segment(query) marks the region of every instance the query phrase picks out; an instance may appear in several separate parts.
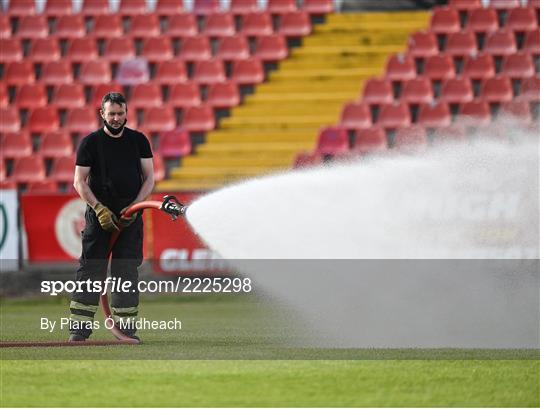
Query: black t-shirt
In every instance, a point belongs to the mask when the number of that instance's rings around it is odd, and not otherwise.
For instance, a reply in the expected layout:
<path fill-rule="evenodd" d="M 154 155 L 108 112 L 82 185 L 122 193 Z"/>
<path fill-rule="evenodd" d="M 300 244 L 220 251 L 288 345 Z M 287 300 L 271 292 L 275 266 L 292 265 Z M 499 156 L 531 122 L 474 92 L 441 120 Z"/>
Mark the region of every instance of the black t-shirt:
<path fill-rule="evenodd" d="M 112 211 L 119 211 L 118 207 L 127 205 L 135 199 L 141 187 L 140 158 L 152 158 L 152 153 L 150 145 L 144 134 L 125 127 L 121 137 L 110 137 L 102 128 L 85 137 L 81 142 L 77 152 L 76 166 L 90 167 L 90 180 L 89 185 L 91 190 L 102 203 L 116 209 Z M 103 193 L 102 185 L 101 164 L 99 156 L 99 142 L 101 138 L 106 172 L 106 177 L 111 181 L 120 203 L 112 203 Z"/>

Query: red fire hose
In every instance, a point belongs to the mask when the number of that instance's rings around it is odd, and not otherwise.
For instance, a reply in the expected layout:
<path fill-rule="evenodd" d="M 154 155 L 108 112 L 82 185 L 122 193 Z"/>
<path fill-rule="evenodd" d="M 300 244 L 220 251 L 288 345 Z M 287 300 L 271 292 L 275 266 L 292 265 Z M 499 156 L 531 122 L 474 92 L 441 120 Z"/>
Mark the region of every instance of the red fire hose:
<path fill-rule="evenodd" d="M 172 219 L 176 220 L 177 217 L 185 214 L 187 207 L 178 201 L 174 196 L 169 195 L 164 197 L 164 201 L 145 201 L 134 204 L 124 211 L 121 217 L 124 218 L 128 218 L 137 212 L 146 209 L 154 209 L 163 211 L 171 215 Z M 138 344 L 138 340 L 128 337 L 115 324 L 110 330 L 117 339 L 123 343 Z M 109 319 L 113 321 L 112 314 L 110 308 L 107 294 L 105 292 L 100 298 L 102 309 L 106 320 Z M 110 259 L 112 251 L 121 231 L 113 232 L 110 239 L 107 259 Z M 104 273 L 106 279 L 106 269 Z"/>

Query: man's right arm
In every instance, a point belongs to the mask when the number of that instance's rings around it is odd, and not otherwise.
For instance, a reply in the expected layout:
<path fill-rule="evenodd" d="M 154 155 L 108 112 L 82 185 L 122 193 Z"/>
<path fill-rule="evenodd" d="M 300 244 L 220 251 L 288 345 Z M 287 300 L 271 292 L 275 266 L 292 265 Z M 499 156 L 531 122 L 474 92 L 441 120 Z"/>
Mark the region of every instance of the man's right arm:
<path fill-rule="evenodd" d="M 89 205 L 94 208 L 98 201 L 93 193 L 90 188 L 87 181 L 90 170 L 90 167 L 76 166 L 75 168 L 74 183 L 74 187 L 82 199 Z"/>

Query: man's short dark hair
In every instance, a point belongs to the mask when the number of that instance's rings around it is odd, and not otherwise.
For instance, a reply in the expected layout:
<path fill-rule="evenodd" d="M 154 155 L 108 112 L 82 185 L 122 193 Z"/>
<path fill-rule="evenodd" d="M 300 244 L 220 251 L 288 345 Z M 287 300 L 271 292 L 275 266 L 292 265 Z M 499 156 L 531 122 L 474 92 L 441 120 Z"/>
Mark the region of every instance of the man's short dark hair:
<path fill-rule="evenodd" d="M 109 102 L 120 105 L 125 104 L 127 110 L 127 102 L 125 97 L 120 93 L 115 92 L 112 92 L 105 94 L 102 99 L 101 105 L 101 109 L 104 110 L 104 107 L 107 102 Z"/>

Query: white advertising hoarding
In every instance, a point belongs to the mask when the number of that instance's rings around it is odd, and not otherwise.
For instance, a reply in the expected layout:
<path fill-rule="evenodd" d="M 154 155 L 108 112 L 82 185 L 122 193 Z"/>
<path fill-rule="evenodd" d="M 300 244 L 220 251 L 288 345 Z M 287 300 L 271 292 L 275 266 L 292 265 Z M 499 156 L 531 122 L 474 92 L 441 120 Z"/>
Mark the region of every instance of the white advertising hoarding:
<path fill-rule="evenodd" d="M 17 211 L 18 203 L 16 190 L 0 190 L 0 271 L 12 271 L 17 270 L 19 254 L 18 249 L 18 226 Z"/>

